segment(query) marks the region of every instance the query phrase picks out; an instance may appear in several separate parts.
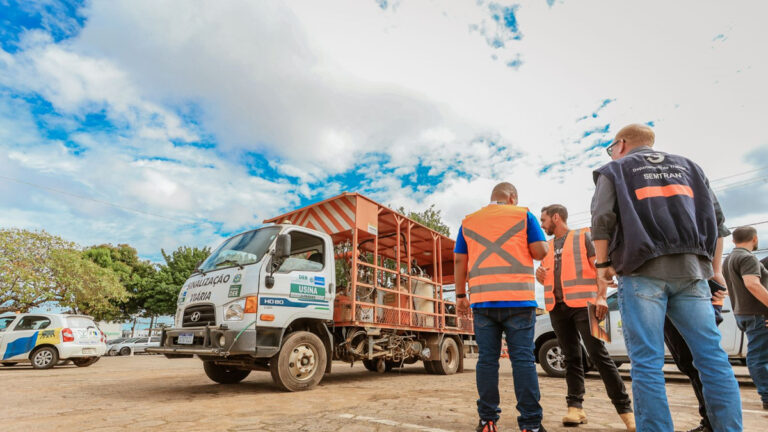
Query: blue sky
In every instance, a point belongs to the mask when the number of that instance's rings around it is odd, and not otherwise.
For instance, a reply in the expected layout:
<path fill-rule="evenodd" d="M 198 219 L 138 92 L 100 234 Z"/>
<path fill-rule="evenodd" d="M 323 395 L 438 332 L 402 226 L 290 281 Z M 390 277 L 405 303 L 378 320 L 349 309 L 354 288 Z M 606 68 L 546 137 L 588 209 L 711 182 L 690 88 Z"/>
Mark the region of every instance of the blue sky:
<path fill-rule="evenodd" d="M 384 203 L 418 210 L 436 204 L 454 230 L 463 216 L 484 204 L 491 187 L 498 181 L 513 181 L 521 192 L 521 203 L 535 210 L 557 201 L 570 207 L 573 226 L 586 226 L 592 187 L 590 171 L 608 160 L 603 150 L 620 126 L 638 121 L 656 128 L 658 148 L 691 156 L 710 174 L 731 225 L 768 220 L 768 141 L 761 129 L 766 115 L 768 61 L 759 53 L 768 36 L 759 18 L 768 8 L 710 1 L 638 2 L 547 0 L 515 1 L 379 1 L 206 2 L 100 1 L 70 2 L 46 1 L 0 1 L 0 226 L 48 230 L 80 244 L 130 243 L 145 257 L 158 261 L 161 250 L 184 245 L 213 246 L 227 235 L 259 225 L 261 220 L 344 191 L 362 192 Z M 768 224 L 760 230 L 768 242 Z"/>

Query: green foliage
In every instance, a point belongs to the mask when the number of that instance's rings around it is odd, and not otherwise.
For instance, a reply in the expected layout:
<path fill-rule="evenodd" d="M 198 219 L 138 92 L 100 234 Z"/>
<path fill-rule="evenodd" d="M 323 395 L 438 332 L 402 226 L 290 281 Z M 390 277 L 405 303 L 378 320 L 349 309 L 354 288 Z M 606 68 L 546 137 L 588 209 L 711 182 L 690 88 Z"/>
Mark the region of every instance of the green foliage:
<path fill-rule="evenodd" d="M 112 270 L 119 278 L 120 282 L 129 294 L 128 298 L 112 300 L 119 312 L 115 318 L 128 319 L 138 315 L 145 315 L 144 308 L 145 298 L 151 297 L 158 271 L 151 262 L 139 258 L 136 249 L 126 244 L 112 245 L 105 244 L 91 247 L 84 251 L 84 256 L 101 267 Z"/>
<path fill-rule="evenodd" d="M 211 253 L 210 248 L 201 248 L 183 246 L 168 254 L 163 250 L 160 250 L 166 262 L 157 273 L 152 295 L 143 299 L 143 305 L 148 315 L 171 315 L 175 313 L 179 293 L 183 285 L 195 269 L 198 263 L 206 259 Z"/>
<path fill-rule="evenodd" d="M 398 212 L 419 223 L 443 235 L 450 237 L 450 229 L 447 224 L 446 225 L 442 219 L 442 211 L 435 208 L 434 204 L 428 208 L 420 212 L 418 212 L 407 210 L 403 207 L 397 209 Z"/>
<path fill-rule="evenodd" d="M 8 311 L 17 311 L 24 312 L 47 303 L 56 303 L 75 312 L 88 314 L 100 319 L 114 316 L 117 312 L 113 302 L 124 301 L 128 296 L 117 275 L 110 269 L 101 268 L 84 257 L 75 244 L 43 231 L 34 231 L 14 229 L 2 229 L 0 233 L 0 313 Z"/>

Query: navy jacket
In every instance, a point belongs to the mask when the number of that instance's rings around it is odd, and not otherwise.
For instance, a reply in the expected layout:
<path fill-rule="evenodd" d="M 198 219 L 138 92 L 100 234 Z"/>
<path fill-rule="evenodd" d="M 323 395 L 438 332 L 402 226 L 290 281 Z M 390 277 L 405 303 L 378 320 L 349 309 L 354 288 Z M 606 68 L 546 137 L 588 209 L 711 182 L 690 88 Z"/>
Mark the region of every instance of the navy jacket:
<path fill-rule="evenodd" d="M 629 275 L 647 261 L 660 256 L 683 253 L 701 255 L 713 259 L 718 233 L 714 206 L 705 175 L 698 165 L 686 158 L 661 152 L 641 152 L 630 154 L 620 159 L 609 163 L 594 171 L 594 181 L 602 174 L 612 181 L 616 189 L 618 223 L 610 241 L 609 255 L 618 274 Z"/>

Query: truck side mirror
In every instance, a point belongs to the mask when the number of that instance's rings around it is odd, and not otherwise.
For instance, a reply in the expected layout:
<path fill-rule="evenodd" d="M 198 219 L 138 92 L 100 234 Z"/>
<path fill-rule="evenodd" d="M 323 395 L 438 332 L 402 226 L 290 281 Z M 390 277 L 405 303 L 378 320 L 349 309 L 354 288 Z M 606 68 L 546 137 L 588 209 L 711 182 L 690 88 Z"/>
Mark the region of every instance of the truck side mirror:
<path fill-rule="evenodd" d="M 276 260 L 281 261 L 288 257 L 289 257 L 291 248 L 291 239 L 289 234 L 280 234 L 277 238 L 275 246 L 275 250 L 274 257 Z"/>

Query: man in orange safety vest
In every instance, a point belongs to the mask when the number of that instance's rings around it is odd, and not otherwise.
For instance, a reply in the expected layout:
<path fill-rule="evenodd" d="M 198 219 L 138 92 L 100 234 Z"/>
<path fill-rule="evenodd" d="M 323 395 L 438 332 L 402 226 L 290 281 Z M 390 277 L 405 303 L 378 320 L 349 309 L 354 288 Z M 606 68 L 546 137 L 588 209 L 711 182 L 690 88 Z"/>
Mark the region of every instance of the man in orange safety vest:
<path fill-rule="evenodd" d="M 550 315 L 551 323 L 564 356 L 566 372 L 567 394 L 566 399 L 568 411 L 561 421 L 566 426 L 574 426 L 588 422 L 582 405 L 585 393 L 583 360 L 580 339 L 584 342 L 589 357 L 598 370 L 611 400 L 629 432 L 635 430 L 634 416 L 631 405 L 631 400 L 627 393 L 622 379 L 603 342 L 591 335 L 587 307 L 588 302 L 594 303 L 597 293 L 596 270 L 594 266 L 595 252 L 589 229 L 570 230 L 567 224 L 568 213 L 564 205 L 555 204 L 542 208 L 541 225 L 546 233 L 555 237 L 549 241 L 549 251 L 536 272 L 537 280 L 544 285 L 545 306 Z M 539 359 L 542 363 L 548 359 Z"/>

